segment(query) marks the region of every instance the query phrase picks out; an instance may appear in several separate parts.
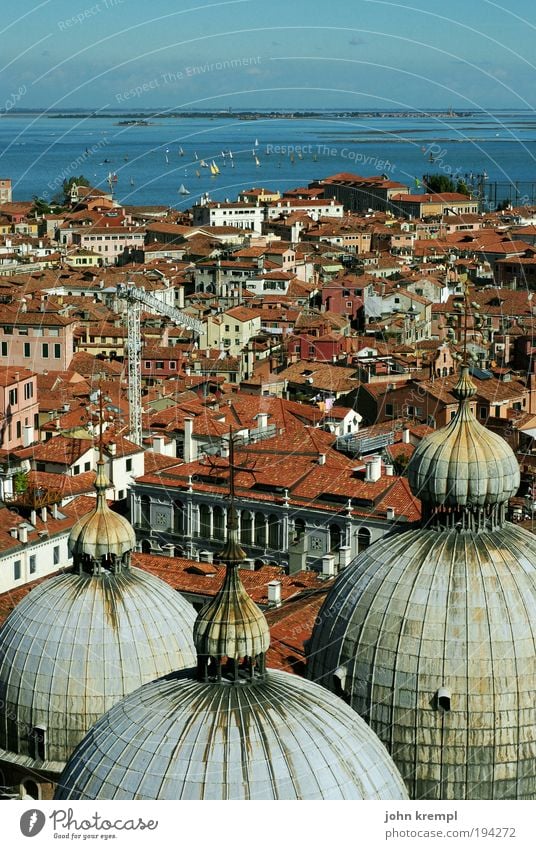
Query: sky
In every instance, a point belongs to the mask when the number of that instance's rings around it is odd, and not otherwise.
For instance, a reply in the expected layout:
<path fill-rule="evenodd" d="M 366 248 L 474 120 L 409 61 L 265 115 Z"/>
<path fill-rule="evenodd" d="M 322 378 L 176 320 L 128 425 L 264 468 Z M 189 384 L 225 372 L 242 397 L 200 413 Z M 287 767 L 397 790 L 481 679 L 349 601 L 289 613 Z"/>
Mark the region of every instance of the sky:
<path fill-rule="evenodd" d="M 271 108 L 290 109 L 324 108 L 389 110 L 436 109 L 533 109 L 535 104 L 536 58 L 533 47 L 536 36 L 536 8 L 531 0 L 498 3 L 487 0 L 470 0 L 389 2 L 385 0 L 273 0 L 264 4 L 258 0 L 157 0 L 3 0 L 0 29 L 2 48 L 0 60 L 0 112 L 15 109 L 65 110 L 77 108 L 103 110 Z"/>

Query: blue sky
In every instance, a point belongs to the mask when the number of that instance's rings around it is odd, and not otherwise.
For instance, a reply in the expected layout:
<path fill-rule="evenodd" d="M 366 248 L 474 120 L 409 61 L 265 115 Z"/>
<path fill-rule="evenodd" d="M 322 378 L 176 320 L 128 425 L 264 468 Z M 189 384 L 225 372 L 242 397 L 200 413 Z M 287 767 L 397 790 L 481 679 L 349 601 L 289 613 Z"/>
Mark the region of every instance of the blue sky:
<path fill-rule="evenodd" d="M 529 0 L 498 3 L 483 0 L 442 2 L 369 0 L 276 0 L 264 4 L 258 0 L 161 0 L 151 3 L 144 0 L 4 0 L 2 6 L 0 76 L 0 108 L 66 109 L 70 107 L 142 109 L 147 108 L 310 108 L 319 107 L 391 109 L 436 108 L 534 108 L 536 60 L 533 47 L 536 37 L 536 9 Z"/>

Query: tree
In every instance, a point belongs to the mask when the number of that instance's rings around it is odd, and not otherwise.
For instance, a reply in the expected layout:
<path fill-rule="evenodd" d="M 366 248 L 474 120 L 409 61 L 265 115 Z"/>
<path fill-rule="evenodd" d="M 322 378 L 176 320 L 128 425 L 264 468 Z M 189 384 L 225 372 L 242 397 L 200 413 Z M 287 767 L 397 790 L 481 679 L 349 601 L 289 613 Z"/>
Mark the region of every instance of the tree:
<path fill-rule="evenodd" d="M 423 179 L 427 193 L 435 193 L 454 192 L 457 190 L 455 184 L 451 178 L 446 175 L 440 174 L 430 174 L 428 175 L 424 175 Z"/>
<path fill-rule="evenodd" d="M 69 205 L 71 200 L 71 190 L 73 185 L 90 187 L 91 185 L 88 179 L 81 175 L 80 176 L 76 176 L 63 181 L 62 187 L 63 195 L 61 202 L 65 205 Z"/>
<path fill-rule="evenodd" d="M 25 492 L 28 487 L 28 474 L 22 471 L 18 471 L 13 477 L 14 489 L 15 493 L 19 494 Z"/>

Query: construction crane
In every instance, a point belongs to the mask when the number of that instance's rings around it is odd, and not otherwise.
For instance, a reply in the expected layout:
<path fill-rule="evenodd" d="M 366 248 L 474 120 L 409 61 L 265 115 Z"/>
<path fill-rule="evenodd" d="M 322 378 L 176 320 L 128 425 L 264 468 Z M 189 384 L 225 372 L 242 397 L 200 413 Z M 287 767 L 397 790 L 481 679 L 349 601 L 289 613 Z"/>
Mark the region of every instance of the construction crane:
<path fill-rule="evenodd" d="M 141 287 L 136 287 L 133 283 L 118 284 L 116 291 L 117 297 L 127 301 L 127 337 L 128 371 L 129 429 L 129 439 L 137 445 L 142 445 L 142 405 L 141 382 L 141 306 L 147 307 L 148 311 L 166 316 L 178 326 L 184 326 L 191 330 L 198 339 L 203 330 L 203 323 L 196 319 L 164 303 L 159 299 L 148 293 Z"/>

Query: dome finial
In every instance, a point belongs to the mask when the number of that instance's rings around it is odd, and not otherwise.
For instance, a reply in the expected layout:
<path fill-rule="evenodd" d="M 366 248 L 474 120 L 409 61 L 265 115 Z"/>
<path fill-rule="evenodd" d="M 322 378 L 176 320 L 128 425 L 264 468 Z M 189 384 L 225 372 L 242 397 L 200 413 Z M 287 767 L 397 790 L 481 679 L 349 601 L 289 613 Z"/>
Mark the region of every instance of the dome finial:
<path fill-rule="evenodd" d="M 269 628 L 264 614 L 247 593 L 239 576 L 239 566 L 247 557 L 238 540 L 238 517 L 234 502 L 235 494 L 235 472 L 242 468 L 235 465 L 235 437 L 231 429 L 229 440 L 229 504 L 227 518 L 227 540 L 218 558 L 226 564 L 226 575 L 217 596 L 204 607 L 199 614 L 194 627 L 194 640 L 198 655 L 198 672 L 201 680 L 225 680 L 237 683 L 265 676 L 265 655 L 270 643 Z"/>

